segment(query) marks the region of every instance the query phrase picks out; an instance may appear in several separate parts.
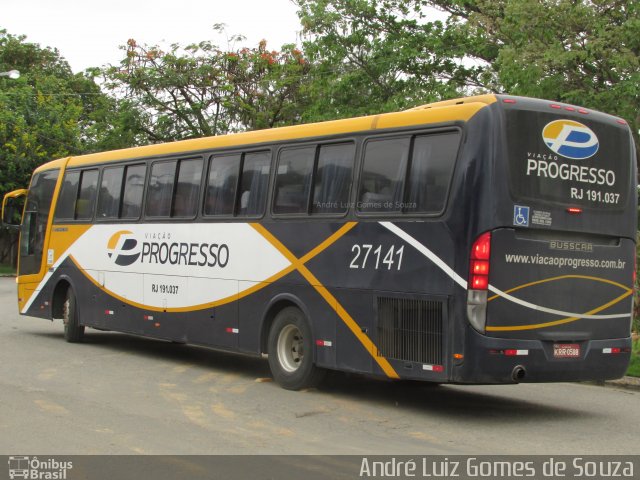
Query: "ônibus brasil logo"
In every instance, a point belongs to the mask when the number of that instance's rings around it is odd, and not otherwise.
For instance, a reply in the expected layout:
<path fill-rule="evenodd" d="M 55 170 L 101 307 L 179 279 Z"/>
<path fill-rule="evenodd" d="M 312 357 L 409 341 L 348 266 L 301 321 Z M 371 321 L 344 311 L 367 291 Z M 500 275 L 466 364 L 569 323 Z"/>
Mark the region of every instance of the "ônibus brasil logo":
<path fill-rule="evenodd" d="M 138 248 L 138 242 L 135 238 L 133 232 L 124 230 L 114 233 L 109 240 L 107 246 L 107 251 L 108 255 L 116 265 L 123 266 L 127 266 L 133 264 L 139 257 L 141 253 L 140 248 Z"/>
<path fill-rule="evenodd" d="M 542 136 L 545 143 L 552 151 L 562 156 L 570 159 L 579 160 L 585 159 L 594 155 L 597 151 L 599 147 L 599 142 L 597 137 L 593 131 L 583 124 L 570 120 L 563 119 L 553 121 L 547 124 L 542 131 Z"/>

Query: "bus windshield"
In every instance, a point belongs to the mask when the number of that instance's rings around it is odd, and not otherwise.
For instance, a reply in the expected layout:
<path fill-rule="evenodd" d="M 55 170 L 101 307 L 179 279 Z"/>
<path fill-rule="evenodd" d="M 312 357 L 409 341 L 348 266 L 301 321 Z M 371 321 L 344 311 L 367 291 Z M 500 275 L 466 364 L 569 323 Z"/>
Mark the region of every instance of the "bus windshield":
<path fill-rule="evenodd" d="M 52 199 L 59 172 L 58 170 L 52 170 L 37 173 L 33 176 L 24 211 L 20 240 L 20 252 L 19 275 L 37 274 L 41 267 L 46 231 Z"/>

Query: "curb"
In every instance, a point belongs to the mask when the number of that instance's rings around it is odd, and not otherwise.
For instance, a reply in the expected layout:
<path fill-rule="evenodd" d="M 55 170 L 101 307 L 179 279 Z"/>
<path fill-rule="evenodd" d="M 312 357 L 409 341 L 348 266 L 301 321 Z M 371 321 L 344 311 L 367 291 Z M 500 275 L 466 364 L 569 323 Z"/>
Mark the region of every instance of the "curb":
<path fill-rule="evenodd" d="M 631 389 L 640 391 L 640 378 L 638 377 L 626 376 L 620 379 L 605 381 L 603 386 L 609 386 L 613 387 Z"/>

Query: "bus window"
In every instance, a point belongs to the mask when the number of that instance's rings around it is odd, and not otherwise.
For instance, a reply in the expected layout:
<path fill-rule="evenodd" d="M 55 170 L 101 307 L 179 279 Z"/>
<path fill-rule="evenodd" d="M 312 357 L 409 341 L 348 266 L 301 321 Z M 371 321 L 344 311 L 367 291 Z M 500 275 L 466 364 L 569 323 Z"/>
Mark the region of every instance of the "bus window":
<path fill-rule="evenodd" d="M 264 208 L 266 201 L 268 187 L 271 157 L 270 152 L 262 152 L 248 153 L 244 155 L 244 159 L 240 185 L 239 207 L 237 210 L 237 215 L 242 216 L 261 216 L 264 212 Z"/>
<path fill-rule="evenodd" d="M 176 171 L 177 161 L 153 163 L 147 193 L 146 214 L 151 217 L 169 217 L 171 210 L 171 204 L 174 180 Z"/>
<path fill-rule="evenodd" d="M 202 174 L 202 168 L 203 162 L 201 158 L 196 159 L 180 160 L 178 169 L 177 184 L 175 188 L 173 203 L 172 217 L 193 217 L 196 215 Z"/>
<path fill-rule="evenodd" d="M 366 213 L 379 212 L 400 212 L 402 207 L 402 195 L 410 143 L 409 137 L 367 141 L 363 168 L 360 182 L 359 201 L 357 207 L 358 211 Z"/>
<path fill-rule="evenodd" d="M 80 175 L 80 171 L 66 171 L 60 194 L 57 201 L 57 205 L 55 215 L 55 220 L 73 220 L 74 218 L 75 206 Z"/>
<path fill-rule="evenodd" d="M 355 144 L 321 145 L 314 183 L 314 194 L 311 209 L 311 213 L 344 213 L 348 210 L 349 190 L 355 153 Z"/>
<path fill-rule="evenodd" d="M 236 195 L 236 188 L 241 157 L 238 153 L 234 155 L 216 156 L 212 156 L 210 160 L 210 166 L 206 194 L 204 211 L 205 215 L 233 215 Z"/>
<path fill-rule="evenodd" d="M 101 219 L 118 218 L 119 214 L 120 196 L 121 195 L 124 167 L 115 167 L 111 168 L 104 168 L 98 197 L 97 214 L 97 218 Z"/>
<path fill-rule="evenodd" d="M 404 205 L 404 212 L 409 213 L 438 213 L 443 210 L 460 140 L 460 135 L 457 131 L 443 134 L 437 134 L 415 137 L 412 152 L 412 157 Z"/>
<path fill-rule="evenodd" d="M 121 211 L 121 218 L 126 219 L 137 219 L 140 217 L 144 187 L 144 183 L 146 171 L 146 166 L 145 164 L 127 166 L 126 171 L 125 180 Z"/>
<path fill-rule="evenodd" d="M 529 110 L 508 110 L 505 120 L 507 147 L 507 164 L 509 173 L 511 194 L 518 202 L 528 201 L 537 204 L 544 203 L 567 207 L 584 207 L 609 210 L 623 210 L 627 205 L 628 185 L 633 176 L 627 156 L 629 144 L 628 131 L 616 125 L 607 124 L 587 117 L 579 122 L 558 118 L 552 111 L 533 115 Z M 533 155 L 542 148 L 548 154 L 544 157 Z M 541 133 L 532 136 L 533 131 Z"/>
<path fill-rule="evenodd" d="M 276 192 L 274 206 L 274 213 L 277 214 L 307 213 L 310 188 L 315 156 L 316 146 L 312 147 L 291 148 L 280 151 L 276 182 Z"/>
<path fill-rule="evenodd" d="M 83 171 L 81 176 L 79 192 L 75 212 L 75 219 L 80 220 L 89 220 L 92 218 L 96 195 L 98 176 L 99 171 L 95 169 Z"/>

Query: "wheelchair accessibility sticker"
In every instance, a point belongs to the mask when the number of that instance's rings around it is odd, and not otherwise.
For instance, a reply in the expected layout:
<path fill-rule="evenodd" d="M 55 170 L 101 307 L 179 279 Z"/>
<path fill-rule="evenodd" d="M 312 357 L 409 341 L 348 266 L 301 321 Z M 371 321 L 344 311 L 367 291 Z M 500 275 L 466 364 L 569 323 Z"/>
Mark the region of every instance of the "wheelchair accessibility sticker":
<path fill-rule="evenodd" d="M 513 224 L 516 226 L 529 227 L 529 214 L 530 210 L 528 206 L 524 206 L 514 205 L 514 211 Z"/>

